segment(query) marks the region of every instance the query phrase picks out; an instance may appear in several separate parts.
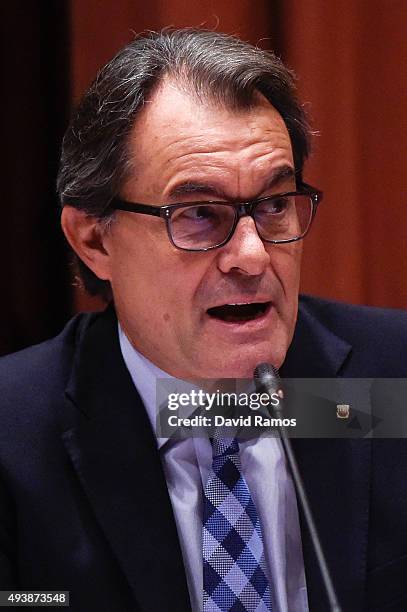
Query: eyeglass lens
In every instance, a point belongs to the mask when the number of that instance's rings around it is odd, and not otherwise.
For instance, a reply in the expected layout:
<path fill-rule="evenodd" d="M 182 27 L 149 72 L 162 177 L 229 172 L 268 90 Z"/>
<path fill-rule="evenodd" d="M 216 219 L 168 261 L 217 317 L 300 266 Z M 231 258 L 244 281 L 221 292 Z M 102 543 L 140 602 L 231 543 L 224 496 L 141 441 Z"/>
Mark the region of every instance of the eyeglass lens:
<path fill-rule="evenodd" d="M 176 209 L 170 220 L 170 229 L 173 241 L 176 246 L 186 249 L 203 249 L 216 246 L 227 240 L 234 225 L 236 212 L 234 206 L 202 203 Z M 272 241 L 283 241 L 296 239 L 304 235 L 309 227 L 312 217 L 312 201 L 309 195 L 296 194 L 288 196 L 274 197 L 263 201 L 256 205 L 253 214 L 257 230 L 262 239 Z"/>

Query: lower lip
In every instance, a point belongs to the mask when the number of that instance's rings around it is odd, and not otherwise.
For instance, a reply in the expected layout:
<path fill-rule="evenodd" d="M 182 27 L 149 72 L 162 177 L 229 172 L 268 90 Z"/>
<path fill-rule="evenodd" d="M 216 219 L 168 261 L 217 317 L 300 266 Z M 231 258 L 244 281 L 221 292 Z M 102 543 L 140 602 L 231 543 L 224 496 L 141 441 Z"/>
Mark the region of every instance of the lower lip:
<path fill-rule="evenodd" d="M 264 313 L 260 316 L 254 319 L 238 322 L 227 321 L 206 315 L 208 321 L 217 328 L 218 332 L 225 331 L 225 332 L 251 334 L 258 331 L 263 331 L 269 327 L 275 311 L 273 304 L 270 304 Z"/>

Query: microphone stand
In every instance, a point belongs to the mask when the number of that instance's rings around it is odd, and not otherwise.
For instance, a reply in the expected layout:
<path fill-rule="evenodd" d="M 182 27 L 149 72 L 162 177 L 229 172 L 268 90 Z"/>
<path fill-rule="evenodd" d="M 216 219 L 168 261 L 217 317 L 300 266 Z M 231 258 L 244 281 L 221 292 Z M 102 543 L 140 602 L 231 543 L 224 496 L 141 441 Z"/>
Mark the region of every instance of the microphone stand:
<path fill-rule="evenodd" d="M 322 579 L 329 603 L 330 608 L 330 612 L 343 612 L 336 595 L 332 580 L 318 534 L 304 485 L 292 447 L 291 441 L 288 436 L 286 428 L 282 424 L 277 426 L 283 449 L 293 480 L 297 496 L 300 502 L 316 556 Z M 254 372 L 254 381 L 258 391 L 265 392 L 270 396 L 276 392 L 282 400 L 283 394 L 281 387 L 281 380 L 276 368 L 270 364 L 262 363 L 257 366 Z M 283 413 L 282 408 L 272 407 L 274 417 L 283 420 Z M 281 400 L 278 406 L 282 405 Z"/>

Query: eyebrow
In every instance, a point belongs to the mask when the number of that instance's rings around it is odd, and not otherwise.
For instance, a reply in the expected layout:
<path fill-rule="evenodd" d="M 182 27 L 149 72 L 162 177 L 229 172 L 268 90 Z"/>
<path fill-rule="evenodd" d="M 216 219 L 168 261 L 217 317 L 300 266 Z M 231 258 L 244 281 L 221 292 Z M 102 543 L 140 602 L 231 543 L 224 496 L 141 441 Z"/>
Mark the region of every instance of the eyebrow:
<path fill-rule="evenodd" d="M 296 173 L 293 167 L 289 165 L 284 165 L 275 171 L 267 182 L 264 190 L 276 187 L 280 183 L 286 180 L 291 179 L 296 180 Z"/>
<path fill-rule="evenodd" d="M 180 198 L 180 196 L 195 194 L 202 194 L 226 200 L 231 200 L 236 199 L 229 196 L 225 190 L 216 185 L 199 181 L 189 180 L 178 184 L 169 192 L 168 196 L 170 200 L 175 201 Z M 295 170 L 289 165 L 284 165 L 274 171 L 265 184 L 262 190 L 262 192 L 276 187 L 280 183 L 288 179 L 294 179 L 295 181 L 296 175 Z"/>

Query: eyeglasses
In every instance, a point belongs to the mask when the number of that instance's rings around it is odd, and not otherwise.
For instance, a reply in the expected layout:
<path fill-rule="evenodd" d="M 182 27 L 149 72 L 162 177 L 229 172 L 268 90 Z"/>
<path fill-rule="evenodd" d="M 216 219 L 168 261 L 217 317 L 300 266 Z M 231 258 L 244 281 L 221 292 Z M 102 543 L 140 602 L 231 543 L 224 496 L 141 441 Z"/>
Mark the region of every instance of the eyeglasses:
<path fill-rule="evenodd" d="M 205 251 L 224 246 L 231 238 L 241 217 L 248 215 L 253 218 L 258 234 L 263 241 L 275 244 L 288 243 L 300 240 L 307 234 L 316 212 L 317 207 L 322 199 L 322 191 L 301 182 L 298 191 L 277 194 L 245 202 L 204 201 L 200 202 L 191 202 L 166 205 L 149 205 L 129 202 L 114 198 L 109 205 L 111 209 L 160 217 L 165 220 L 169 239 L 176 248 L 188 251 Z"/>

